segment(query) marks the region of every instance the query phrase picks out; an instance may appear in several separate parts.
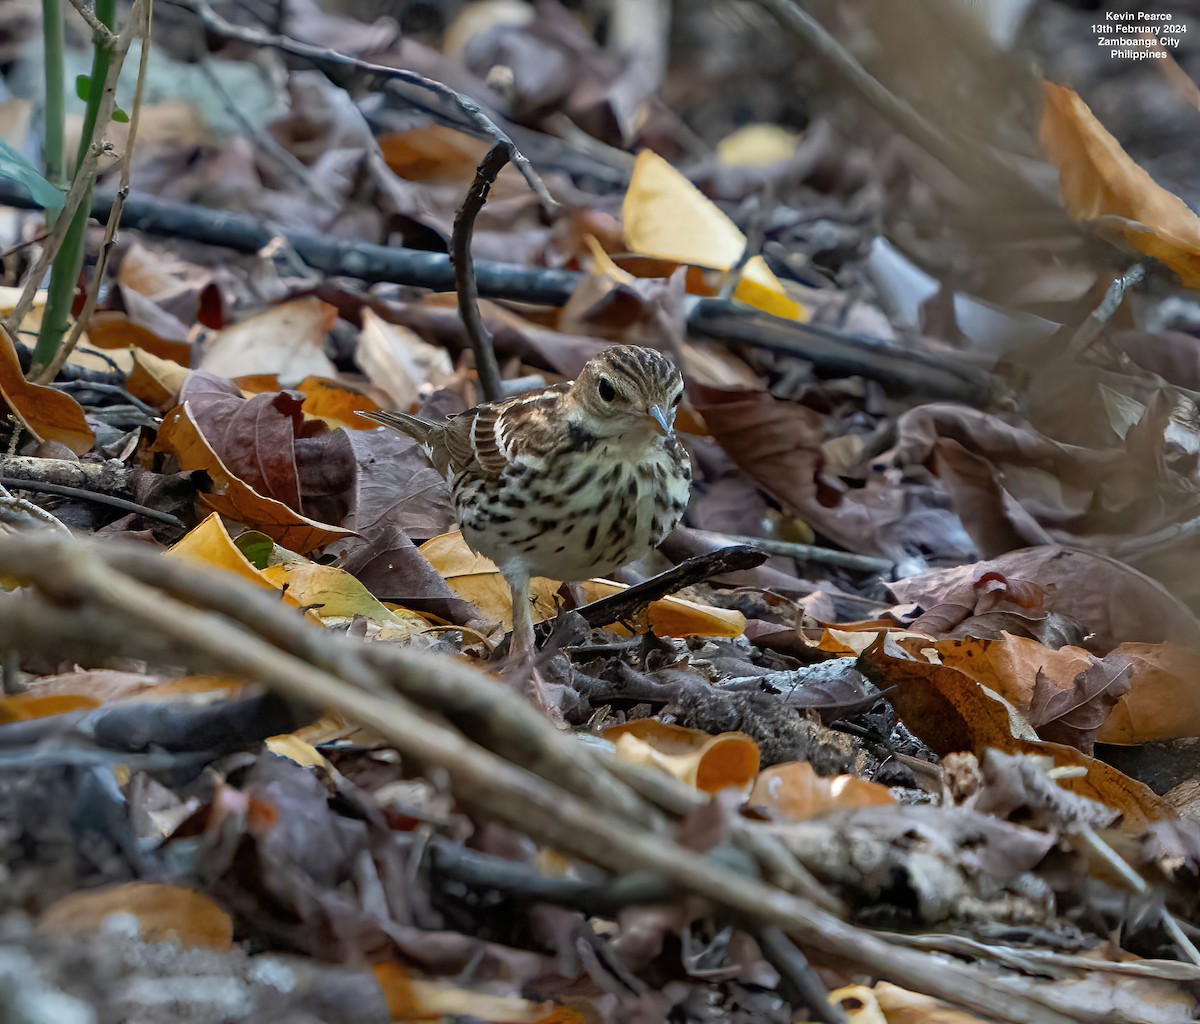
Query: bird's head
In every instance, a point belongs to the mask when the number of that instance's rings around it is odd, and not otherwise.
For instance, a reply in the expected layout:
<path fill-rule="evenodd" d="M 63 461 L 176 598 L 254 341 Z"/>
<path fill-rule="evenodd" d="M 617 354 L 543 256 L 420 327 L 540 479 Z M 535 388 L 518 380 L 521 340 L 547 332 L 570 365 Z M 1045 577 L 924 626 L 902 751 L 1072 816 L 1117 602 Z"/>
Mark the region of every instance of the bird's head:
<path fill-rule="evenodd" d="M 620 345 L 606 349 L 587 363 L 571 386 L 570 394 L 586 426 L 597 436 L 608 437 L 630 433 L 657 433 L 670 437 L 674 437 L 674 419 L 684 388 L 681 373 L 672 361 L 657 350 L 638 346 Z"/>

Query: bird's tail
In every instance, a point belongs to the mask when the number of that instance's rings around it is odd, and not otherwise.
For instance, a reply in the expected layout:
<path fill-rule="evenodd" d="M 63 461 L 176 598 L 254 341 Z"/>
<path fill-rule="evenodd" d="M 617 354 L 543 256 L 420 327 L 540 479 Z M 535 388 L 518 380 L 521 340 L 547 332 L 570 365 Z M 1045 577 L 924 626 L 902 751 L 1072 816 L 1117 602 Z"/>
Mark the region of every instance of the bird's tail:
<path fill-rule="evenodd" d="M 374 421 L 408 436 L 421 444 L 428 445 L 433 434 L 439 429 L 441 425 L 412 414 L 400 412 L 360 412 L 358 416 Z"/>

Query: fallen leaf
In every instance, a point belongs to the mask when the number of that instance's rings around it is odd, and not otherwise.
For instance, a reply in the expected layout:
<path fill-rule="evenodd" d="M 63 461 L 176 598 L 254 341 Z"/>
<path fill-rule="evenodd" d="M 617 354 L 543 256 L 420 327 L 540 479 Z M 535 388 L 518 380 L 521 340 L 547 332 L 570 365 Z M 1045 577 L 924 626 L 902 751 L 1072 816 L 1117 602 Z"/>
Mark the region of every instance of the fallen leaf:
<path fill-rule="evenodd" d="M 166 416 L 160 429 L 156 446 L 160 450 L 172 450 L 183 470 L 206 470 L 215 490 L 199 495 L 205 504 L 229 518 L 259 529 L 290 550 L 303 554 L 353 533 L 348 530 L 311 520 L 279 502 L 260 494 L 229 471 L 204 438 L 185 403 Z"/>
<path fill-rule="evenodd" d="M 519 997 L 490 994 L 450 985 L 413 978 L 405 968 L 395 961 L 387 961 L 373 966 L 375 978 L 385 996 L 391 1020 L 400 1021 L 436 1021 L 462 1017 L 492 1022 L 496 1024 L 539 1024 L 555 1011 L 551 1002 L 536 1002 Z"/>
<path fill-rule="evenodd" d="M 896 802 L 886 787 L 851 775 L 841 775 L 831 778 L 819 777 L 810 763 L 794 761 L 772 766 L 759 772 L 746 803 L 756 808 L 763 808 L 779 819 L 795 821 L 807 820 L 832 811 L 847 810 Z"/>
<path fill-rule="evenodd" d="M 128 390 L 137 397 L 161 410 L 166 411 L 178 404 L 178 397 L 189 372 L 185 367 L 169 359 L 163 358 L 144 350 L 133 350 L 131 354 L 133 364 L 125 385 Z"/>
<path fill-rule="evenodd" d="M 446 350 L 425 342 L 413 331 L 406 327 L 385 321 L 368 308 L 363 309 L 363 325 L 355 355 L 356 362 L 370 381 L 385 393 L 395 409 L 408 412 L 415 406 L 421 388 L 425 386 L 439 387 L 449 382 L 453 375 L 453 368 Z"/>
<path fill-rule="evenodd" d="M 1200 650 L 1172 643 L 1160 644 L 1123 643 L 1109 657 L 1124 659 L 1130 669 L 1130 688 L 1119 699 L 1096 736 L 1097 741 L 1118 744 L 1136 744 L 1200 736 Z"/>
<path fill-rule="evenodd" d="M 40 441 L 58 441 L 79 456 L 91 451 L 95 443 L 95 435 L 87 424 L 82 407 L 73 397 L 54 388 L 31 383 L 25 380 L 12 339 L 6 330 L 0 327 L 0 397 L 25 428 Z"/>
<path fill-rule="evenodd" d="M 258 373 L 274 373 L 287 386 L 310 376 L 336 377 L 336 369 L 323 351 L 325 338 L 337 319 L 337 309 L 312 296 L 279 304 L 220 331 L 203 348 L 197 368 L 225 378 Z"/>
<path fill-rule="evenodd" d="M 796 133 L 776 124 L 762 123 L 751 123 L 740 127 L 719 141 L 716 147 L 717 160 L 724 167 L 768 167 L 788 161 L 795 154 L 799 137 Z"/>
<path fill-rule="evenodd" d="M 989 747 L 1008 753 L 1025 753 L 1047 757 L 1058 767 L 1086 768 L 1085 775 L 1059 779 L 1060 786 L 1122 812 L 1124 828 L 1137 829 L 1152 821 L 1175 816 L 1170 807 L 1143 784 L 1132 779 L 1103 762 L 1089 757 L 1075 748 L 1039 740 L 1032 727 L 1008 701 L 955 668 L 919 660 L 883 634 L 858 660 L 858 666 L 879 689 L 894 688 L 887 697 L 906 726 L 940 756 L 967 750 L 981 757 Z"/>
<path fill-rule="evenodd" d="M 139 882 L 86 890 L 69 894 L 51 905 L 38 920 L 39 931 L 53 935 L 100 934 L 105 920 L 113 915 L 132 916 L 137 920 L 139 935 L 144 942 L 176 942 L 185 947 L 204 947 L 220 951 L 231 949 L 233 925 L 229 916 L 206 896 L 191 890 L 169 885 Z"/>
<path fill-rule="evenodd" d="M 1058 168 L 1061 192 L 1068 214 L 1077 221 L 1089 222 L 1104 218 L 1121 218 L 1116 230 L 1133 249 L 1163 262 L 1177 274 L 1186 288 L 1200 287 L 1200 220 L 1182 199 L 1162 187 L 1132 159 L 1073 90 L 1046 81 L 1043 87 L 1044 106 L 1038 135 L 1041 145 Z"/>
<path fill-rule="evenodd" d="M 100 701 L 94 697 L 80 694 L 41 694 L 33 692 L 27 692 L 21 694 L 0 696 L 0 723 L 9 723 L 53 716 L 83 710 L 91 710 L 100 706 Z"/>
<path fill-rule="evenodd" d="M 232 573 L 259 586 L 274 590 L 278 588 L 261 573 L 247 558 L 230 537 L 218 513 L 213 512 L 165 553 L 164 557 L 177 558 L 194 564 L 218 569 Z M 293 595 L 284 595 L 290 604 L 299 605 Z"/>
<path fill-rule="evenodd" d="M 600 735 L 615 745 L 618 758 L 662 770 L 700 791 L 712 793 L 731 787 L 741 789 L 748 788 L 758 774 L 760 755 L 757 743 L 743 732 L 726 732 L 714 736 L 699 730 L 666 724 L 654 719 L 646 718 L 605 728 Z"/>
<path fill-rule="evenodd" d="M 648 149 L 638 153 L 622 209 L 626 239 L 631 252 L 675 263 L 728 271 L 741 260 L 748 240 L 728 216 L 668 162 Z M 807 310 L 790 298 L 760 255 L 747 261 L 734 294 L 736 298 L 773 315 L 796 320 L 808 320 Z"/>
<path fill-rule="evenodd" d="M 339 568 L 299 559 L 258 570 L 263 578 L 283 591 L 305 608 L 310 608 L 326 626 L 345 625 L 359 616 L 381 628 L 383 639 L 407 639 L 427 626 L 426 621 L 414 613 L 399 614 L 388 609 L 380 602 L 353 576 Z"/>
<path fill-rule="evenodd" d="M 356 415 L 361 411 L 370 412 L 379 411 L 380 407 L 372 398 L 338 381 L 319 377 L 309 376 L 296 385 L 295 389 L 303 395 L 302 411 L 305 417 L 322 420 L 331 428 L 344 427 L 350 430 L 366 431 L 374 429 L 375 424 Z"/>
<path fill-rule="evenodd" d="M 689 400 L 706 424 L 709 431 L 735 463 L 790 513 L 803 516 L 817 505 L 816 475 L 819 467 L 822 417 L 814 411 L 795 403 L 779 399 L 766 392 L 721 390 L 697 385 L 688 388 Z"/>
<path fill-rule="evenodd" d="M 703 636 L 732 638 L 743 634 L 746 621 L 744 615 L 736 610 L 719 608 L 673 596 L 669 596 L 650 603 L 647 612 L 648 625 L 656 635 L 679 638 Z M 629 588 L 625 585 L 605 580 L 594 579 L 582 582 L 579 586 L 589 602 L 615 595 Z M 623 625 L 616 623 L 604 628 L 619 635 L 632 635 Z"/>

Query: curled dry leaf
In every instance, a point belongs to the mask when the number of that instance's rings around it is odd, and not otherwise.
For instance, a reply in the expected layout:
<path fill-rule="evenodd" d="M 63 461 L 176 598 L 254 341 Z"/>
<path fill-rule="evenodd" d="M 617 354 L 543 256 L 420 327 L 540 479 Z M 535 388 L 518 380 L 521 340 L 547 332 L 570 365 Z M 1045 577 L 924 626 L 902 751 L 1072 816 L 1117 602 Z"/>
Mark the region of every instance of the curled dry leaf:
<path fill-rule="evenodd" d="M 1084 768 L 1087 774 L 1059 780 L 1066 789 L 1121 811 L 1125 828 L 1135 829 L 1152 821 L 1175 816 L 1171 808 L 1147 787 L 1104 763 L 1084 755 L 1075 748 L 1039 740 L 1032 727 L 1012 704 L 955 668 L 918 659 L 883 634 L 859 659 L 858 666 L 881 689 L 894 688 L 887 696 L 906 726 L 940 756 L 968 750 L 981 757 L 989 747 L 1008 753 L 1026 753 L 1048 757 L 1057 767 Z"/>
<path fill-rule="evenodd" d="M 205 895 L 176 886 L 138 882 L 71 893 L 50 906 L 38 921 L 39 931 L 54 935 L 101 933 L 105 920 L 115 915 L 131 916 L 137 920 L 139 934 L 144 942 L 176 942 L 183 946 L 227 950 L 231 948 L 233 927 L 230 916 Z"/>
<path fill-rule="evenodd" d="M 344 625 L 360 617 L 378 628 L 371 638 L 394 639 L 409 639 L 416 632 L 422 631 L 428 623 L 415 613 L 398 613 L 387 608 L 378 600 L 352 575 L 337 567 L 317 564 L 304 559 L 292 559 L 260 570 L 262 577 L 306 608 L 311 609 L 326 626 Z"/>
<path fill-rule="evenodd" d="M 447 350 L 426 343 L 410 328 L 385 321 L 368 308 L 363 309 L 363 325 L 355 355 L 356 362 L 370 381 L 385 393 L 394 408 L 404 411 L 413 409 L 422 386 L 440 387 L 449 382 L 454 374 Z"/>
<path fill-rule="evenodd" d="M 648 718 L 606 728 L 601 735 L 615 745 L 617 756 L 624 760 L 665 771 L 681 781 L 703 792 L 714 793 L 727 788 L 745 789 L 749 787 L 758 773 L 760 758 L 758 746 L 748 735 L 740 732 L 726 732 L 715 736 L 698 730 L 667 724 Z"/>
<path fill-rule="evenodd" d="M 1163 188 L 1127 154 L 1074 90 L 1048 82 L 1043 87 L 1044 104 L 1039 136 L 1042 146 L 1058 168 L 1061 192 L 1067 211 L 1074 220 L 1086 222 L 1118 217 L 1117 230 L 1129 246 L 1170 266 L 1187 288 L 1200 287 L 1200 220 L 1181 198 Z"/>
<path fill-rule="evenodd" d="M 173 408 L 178 402 L 178 396 L 190 371 L 177 362 L 157 356 L 145 350 L 133 350 L 132 354 L 132 368 L 126 380 L 126 388 L 135 396 L 163 411 Z"/>
<path fill-rule="evenodd" d="M 58 441 L 79 456 L 89 452 L 95 444 L 95 436 L 86 421 L 82 407 L 69 395 L 53 388 L 31 383 L 25 380 L 13 342 L 7 331 L 0 328 L 0 397 L 25 428 L 40 441 Z"/>
<path fill-rule="evenodd" d="M 173 452 L 183 470 L 205 470 L 212 481 L 214 491 L 200 495 L 203 502 L 227 517 L 258 529 L 288 549 L 304 554 L 353 532 L 309 519 L 280 502 L 264 496 L 229 471 L 206 440 L 186 403 L 165 416 L 155 448 Z"/>
<path fill-rule="evenodd" d="M 808 762 L 794 761 L 772 766 L 759 773 L 748 798 L 748 803 L 755 808 L 762 808 L 782 820 L 803 821 L 829 812 L 895 803 L 887 787 L 850 775 L 840 775 L 833 778 L 821 778 Z"/>
<path fill-rule="evenodd" d="M 222 377 L 230 378 L 251 374 L 276 374 L 286 384 L 295 383 L 309 376 L 335 377 L 336 369 L 323 351 L 325 338 L 337 319 L 337 309 L 312 296 L 279 304 L 219 332 L 205 345 L 197 367 Z"/>
<path fill-rule="evenodd" d="M 643 150 L 637 158 L 622 209 L 626 238 L 630 250 L 641 255 L 682 264 L 728 271 L 741 260 L 747 245 L 746 237 L 728 216 L 683 175 L 661 157 L 649 150 Z M 771 314 L 795 320 L 805 320 L 809 317 L 803 306 L 791 299 L 761 256 L 754 256 L 745 266 L 734 294 L 737 299 Z"/>

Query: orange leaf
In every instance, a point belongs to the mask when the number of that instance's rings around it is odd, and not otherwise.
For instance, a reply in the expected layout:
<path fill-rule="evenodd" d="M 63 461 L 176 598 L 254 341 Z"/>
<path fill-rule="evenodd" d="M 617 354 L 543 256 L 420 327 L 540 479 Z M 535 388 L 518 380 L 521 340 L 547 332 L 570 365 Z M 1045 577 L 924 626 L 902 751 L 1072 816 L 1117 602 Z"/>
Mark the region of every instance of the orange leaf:
<path fill-rule="evenodd" d="M 146 883 L 129 883 L 72 893 L 55 902 L 38 921 L 39 930 L 50 934 L 63 935 L 99 932 L 105 919 L 114 915 L 131 915 L 138 920 L 140 937 L 147 942 L 175 941 L 184 946 L 228 950 L 232 944 L 232 920 L 208 897 L 194 891 L 170 885 Z"/>
<path fill-rule="evenodd" d="M 255 527 L 289 550 L 303 554 L 343 537 L 353 535 L 353 531 L 311 520 L 278 501 L 261 495 L 242 480 L 232 475 L 206 441 L 192 417 L 186 403 L 165 416 L 155 449 L 173 451 L 183 470 L 206 470 L 212 480 L 214 492 L 201 495 L 201 500 L 210 507 L 233 520 Z"/>
<path fill-rule="evenodd" d="M 57 440 L 79 456 L 89 452 L 95 444 L 95 436 L 86 421 L 82 407 L 70 395 L 58 390 L 26 381 L 21 371 L 16 349 L 8 332 L 0 327 L 0 396 L 26 429 L 40 441 Z"/>
<path fill-rule="evenodd" d="M 0 723 L 7 723 L 53 716 L 79 710 L 91 710 L 100 706 L 100 702 L 93 697 L 77 694 L 52 694 L 44 695 L 31 692 L 9 696 L 0 696 Z"/>
<path fill-rule="evenodd" d="M 842 775 L 832 778 L 819 778 L 810 763 L 796 761 L 772 766 L 758 775 L 748 799 L 749 804 L 772 811 L 779 817 L 787 820 L 802 821 L 833 811 L 848 810 L 895 802 L 887 787 L 850 775 Z"/>
<path fill-rule="evenodd" d="M 177 404 L 177 398 L 189 371 L 179 364 L 169 359 L 162 358 L 144 350 L 136 350 L 132 352 L 133 367 L 126 381 L 126 388 L 137 397 L 161 410 L 166 410 Z"/>
<path fill-rule="evenodd" d="M 655 719 L 648 718 L 606 728 L 601 735 L 615 744 L 619 758 L 661 769 L 702 792 L 715 792 L 728 787 L 742 788 L 750 785 L 759 771 L 760 755 L 757 744 L 743 732 L 727 732 L 714 736 L 698 730 L 663 723 Z"/>
<path fill-rule="evenodd" d="M 377 425 L 357 416 L 358 411 L 379 411 L 380 407 L 372 398 L 335 380 L 310 375 L 297 385 L 296 389 L 305 395 L 301 411 L 308 418 L 321 419 L 334 429 L 341 427 L 358 430 L 373 430 Z"/>
<path fill-rule="evenodd" d="M 1084 767 L 1086 775 L 1058 780 L 1064 788 L 1119 810 L 1124 816 L 1123 826 L 1133 829 L 1152 821 L 1175 816 L 1171 808 L 1144 785 L 1072 747 L 1040 740 L 1014 706 L 958 669 L 916 659 L 883 636 L 859 659 L 858 666 L 880 689 L 894 687 L 888 698 L 905 725 L 939 756 L 967 750 L 981 756 L 988 747 L 1011 753 L 1026 753 L 1050 758 L 1056 767 Z"/>
<path fill-rule="evenodd" d="M 1109 657 L 1121 656 L 1131 665 L 1130 690 L 1120 698 L 1095 738 L 1101 743 L 1134 744 L 1200 736 L 1200 650 L 1174 644 L 1123 643 Z"/>
<path fill-rule="evenodd" d="M 1090 221 L 1105 217 L 1121 218 L 1123 239 L 1134 249 L 1157 259 L 1174 271 L 1187 288 L 1200 287 L 1200 220 L 1180 198 L 1157 184 L 1126 152 L 1073 90 L 1047 82 L 1043 88 L 1044 107 L 1038 136 L 1043 148 L 1058 168 L 1061 194 L 1069 216 L 1078 221 Z"/>
<path fill-rule="evenodd" d="M 187 342 L 163 338 L 146 327 L 133 322 L 123 313 L 112 311 L 94 312 L 88 323 L 87 337 L 90 343 L 99 348 L 109 350 L 133 347 L 150 353 L 159 358 L 169 360 L 184 367 L 189 367 L 192 355 L 192 346 Z"/>

